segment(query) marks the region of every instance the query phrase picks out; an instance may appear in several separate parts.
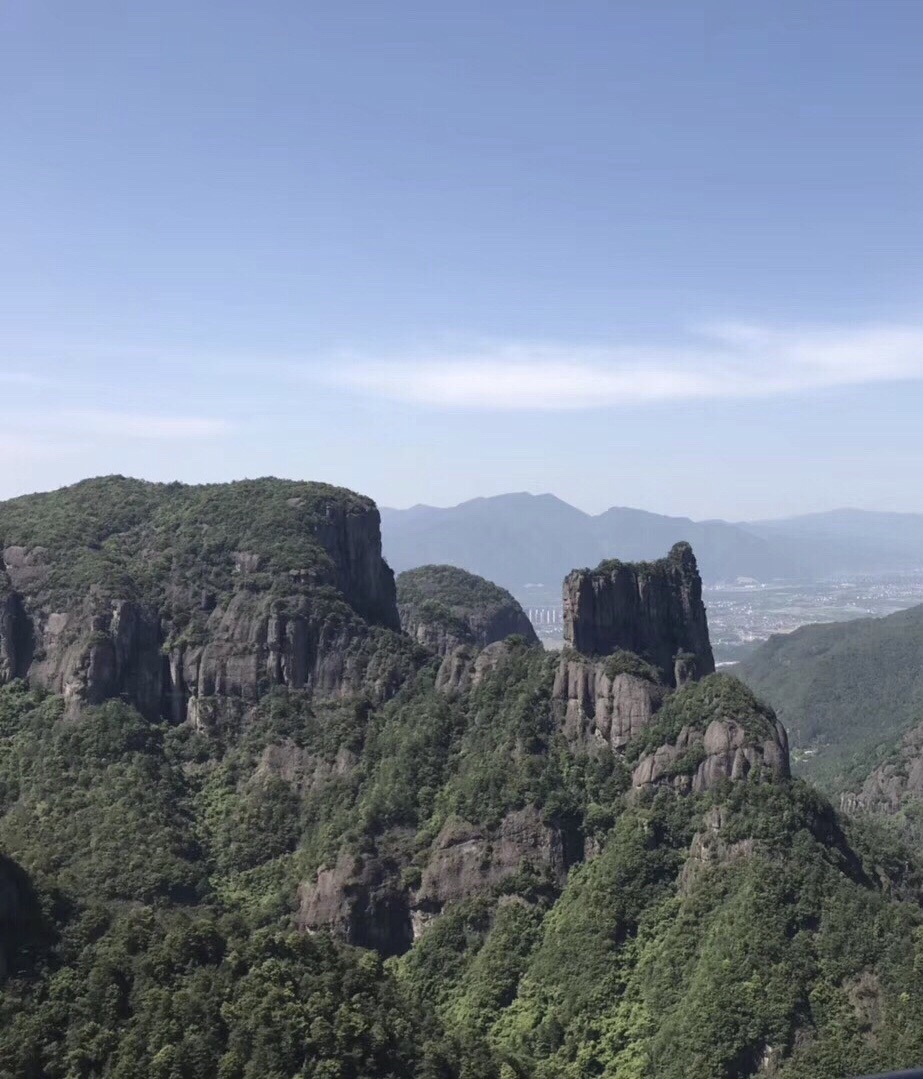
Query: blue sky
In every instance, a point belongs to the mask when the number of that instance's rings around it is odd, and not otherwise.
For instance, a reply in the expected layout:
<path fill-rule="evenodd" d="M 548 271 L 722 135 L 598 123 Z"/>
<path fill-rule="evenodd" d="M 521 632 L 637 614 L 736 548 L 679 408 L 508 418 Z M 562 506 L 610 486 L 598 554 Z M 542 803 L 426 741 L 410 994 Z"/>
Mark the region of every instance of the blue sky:
<path fill-rule="evenodd" d="M 389 504 L 444 503 L 511 490 L 549 491 L 592 511 L 617 503 L 694 516 L 764 517 L 844 505 L 923 511 L 923 70 L 923 5 L 899 0 L 732 3 L 455 3 L 160 0 L 158 4 L 8 0 L 0 8 L 0 462 L 0 498 L 114 470 L 155 479 L 213 480 L 271 473 L 347 484 Z"/>

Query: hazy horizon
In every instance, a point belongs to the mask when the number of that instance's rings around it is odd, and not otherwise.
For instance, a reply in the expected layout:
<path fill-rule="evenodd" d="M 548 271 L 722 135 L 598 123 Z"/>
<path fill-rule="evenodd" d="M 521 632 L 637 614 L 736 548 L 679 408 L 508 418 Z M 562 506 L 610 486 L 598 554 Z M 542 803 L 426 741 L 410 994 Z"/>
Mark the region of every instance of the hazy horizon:
<path fill-rule="evenodd" d="M 702 516 L 672 511 L 669 507 L 655 508 L 618 502 L 610 502 L 595 508 L 587 508 L 552 491 L 504 490 L 490 494 L 476 495 L 454 502 L 440 503 L 417 501 L 404 505 L 387 504 L 369 492 L 344 484 L 333 484 L 348 488 L 373 499 L 380 510 L 403 512 L 419 508 L 439 510 L 450 510 L 471 502 L 512 497 L 524 495 L 533 498 L 551 497 L 588 516 L 598 516 L 612 510 L 638 511 L 664 517 L 687 518 L 697 523 L 720 522 L 732 524 L 760 523 L 766 521 L 784 520 L 788 517 L 805 517 L 836 513 L 897 514 L 907 516 L 923 516 L 923 510 L 890 510 L 872 506 L 845 505 L 833 506 L 820 510 L 810 510 L 795 514 L 745 518 L 718 515 Z M 154 483 L 180 482 L 193 484 L 231 482 L 270 477 L 251 474 L 216 479 L 184 480 L 177 477 L 157 478 L 129 474 L 127 478 Z M 0 495 L 0 501 L 30 495 L 47 493 L 86 480 L 98 479 L 117 473 L 101 473 L 44 487 Z M 322 476 L 274 475 L 274 478 L 287 480 L 332 483 Z"/>

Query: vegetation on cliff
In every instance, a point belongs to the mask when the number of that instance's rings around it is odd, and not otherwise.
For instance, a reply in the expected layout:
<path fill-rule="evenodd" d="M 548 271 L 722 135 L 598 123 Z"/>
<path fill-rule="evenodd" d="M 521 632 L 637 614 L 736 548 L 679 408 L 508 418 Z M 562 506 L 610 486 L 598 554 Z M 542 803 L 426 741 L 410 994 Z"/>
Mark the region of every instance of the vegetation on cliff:
<path fill-rule="evenodd" d="M 517 633 L 532 643 L 538 642 L 535 632 L 520 605 L 508 591 L 477 575 L 450 565 L 426 565 L 401 573 L 396 580 L 397 600 L 403 628 L 423 643 L 432 642 L 440 652 L 447 650 L 440 643 L 453 647 L 465 644 L 484 646 Z"/>
<path fill-rule="evenodd" d="M 837 624 L 807 626 L 786 635 L 774 636 L 736 669 L 742 679 L 772 705 L 792 736 L 793 745 L 812 751 L 797 758 L 800 773 L 836 790 L 859 782 L 874 766 L 891 753 L 901 733 L 923 716 L 923 605 L 879 619 L 864 619 Z"/>
<path fill-rule="evenodd" d="M 780 769 L 752 781 L 718 770 L 694 794 L 632 782 L 632 758 L 670 745 L 682 731 L 732 724 L 745 749 L 779 736 L 772 713 L 735 679 L 717 674 L 669 692 L 647 661 L 622 650 L 599 660 L 551 655 L 516 638 L 463 654 L 471 678 L 446 687 L 438 658 L 415 654 L 406 638 L 382 627 L 376 662 L 399 674 L 389 694 L 378 693 L 374 663 L 332 694 L 262 682 L 254 700 L 226 694 L 205 722 L 142 716 L 126 699 L 74 710 L 64 699 L 18 679 L 0 688 L 0 853 L 0 946 L 7 969 L 0 999 L 0 1079 L 374 1079 L 412 1075 L 427 1079 L 680 1079 L 742 1079 L 758 1074 L 797 1079 L 912 1064 L 923 1052 L 923 923 L 920 868 L 901 840 L 872 821 L 845 823 L 821 796 Z M 44 502 L 36 520 L 0 509 L 4 541 L 44 546 L 49 565 L 72 553 L 92 577 L 101 552 L 163 598 L 197 572 L 197 544 L 216 588 L 245 539 L 265 563 L 271 590 L 350 500 L 313 515 L 304 540 L 289 536 L 291 486 L 263 480 L 256 491 L 215 492 L 209 522 L 235 507 L 217 554 L 170 498 L 170 566 L 146 550 L 161 493 L 129 484 L 118 539 L 103 536 L 106 509 L 76 511 L 76 542 Z M 246 530 L 244 504 L 267 497 L 281 521 Z M 623 707 L 628 747 L 596 734 Z M 355 661 L 349 622 L 329 660 L 344 667 Z M 323 572 L 342 576 L 342 566 L 324 545 Z M 81 584 L 65 567 L 60 573 L 79 605 Z"/>

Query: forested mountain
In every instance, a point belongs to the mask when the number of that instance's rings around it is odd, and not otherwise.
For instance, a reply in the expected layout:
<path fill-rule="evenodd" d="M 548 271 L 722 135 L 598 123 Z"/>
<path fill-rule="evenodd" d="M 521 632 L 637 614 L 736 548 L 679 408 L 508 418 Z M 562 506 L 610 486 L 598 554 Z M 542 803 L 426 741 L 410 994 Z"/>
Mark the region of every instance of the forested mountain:
<path fill-rule="evenodd" d="M 419 505 L 406 510 L 382 509 L 385 553 L 397 572 L 428 563 L 450 563 L 516 590 L 529 582 L 555 583 L 574 566 L 594 565 L 604 558 L 643 559 L 682 540 L 692 543 L 706 581 L 733 580 L 740 576 L 766 581 L 778 578 L 820 580 L 840 573 L 873 574 L 923 568 L 923 515 L 874 513 L 847 510 L 765 522 L 696 521 L 617 506 L 593 517 L 552 496 L 520 493 L 472 500 L 448 509 Z"/>
<path fill-rule="evenodd" d="M 734 670 L 758 695 L 771 703 L 799 746 L 813 751 L 800 764 L 803 773 L 837 786 L 868 773 L 882 754 L 888 754 L 903 731 L 923 716 L 923 605 L 877 619 L 872 618 L 834 624 L 805 626 L 789 634 L 773 636 Z"/>
<path fill-rule="evenodd" d="M 567 649 L 549 654 L 520 634 L 486 644 L 402 633 L 399 618 L 447 607 L 469 628 L 486 625 L 498 595 L 491 585 L 427 571 L 397 589 L 381 554 L 375 506 L 336 487 L 268 480 L 193 489 L 112 478 L 0 505 L 0 944 L 4 959 L 0 1022 L 0 1075 L 5 1079 L 265 1079 L 413 1077 L 424 1079 L 654 1079 L 819 1079 L 912 1064 L 923 1057 L 923 878 L 910 850 L 874 819 L 849 820 L 790 772 L 785 728 L 736 678 L 713 673 L 697 564 L 687 545 L 642 565 L 610 561 L 568 579 Z"/>
<path fill-rule="evenodd" d="M 400 574 L 396 580 L 398 607 L 402 629 L 434 653 L 443 655 L 463 645 L 484 647 L 513 635 L 521 635 L 529 644 L 537 644 L 538 640 L 531 623 L 520 605 L 510 593 L 487 580 L 451 565 L 426 565 Z"/>

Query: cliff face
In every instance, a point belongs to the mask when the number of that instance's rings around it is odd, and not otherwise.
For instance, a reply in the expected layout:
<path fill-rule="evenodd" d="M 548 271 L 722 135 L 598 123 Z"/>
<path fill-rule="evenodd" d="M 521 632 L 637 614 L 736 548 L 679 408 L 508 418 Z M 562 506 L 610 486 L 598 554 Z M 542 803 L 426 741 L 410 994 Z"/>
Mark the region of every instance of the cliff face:
<path fill-rule="evenodd" d="M 375 948 L 387 956 L 404 953 L 448 906 L 478 896 L 488 896 L 524 870 L 559 888 L 564 885 L 569 868 L 583 857 L 583 839 L 573 831 L 545 821 L 533 805 L 507 813 L 497 826 L 476 825 L 456 818 L 447 821 L 436 837 L 416 885 L 405 882 L 400 862 L 387 857 L 341 853 L 335 864 L 321 870 L 314 880 L 301 884 L 297 922 L 307 933 L 331 929 L 353 944 Z"/>
<path fill-rule="evenodd" d="M 621 650 L 637 654 L 657 668 L 664 683 L 671 686 L 711 673 L 715 670 L 702 595 L 702 586 L 693 552 L 689 544 L 679 543 L 674 546 L 667 557 L 656 562 L 631 564 L 615 561 L 603 562 L 594 570 L 574 570 L 564 581 L 563 594 L 566 642 L 579 652 L 589 655 L 606 655 Z"/>
<path fill-rule="evenodd" d="M 870 773 L 858 789 L 841 794 L 841 808 L 847 812 L 863 811 L 888 815 L 896 814 L 916 803 L 923 801 L 923 723 L 907 732 L 894 752 Z"/>
<path fill-rule="evenodd" d="M 483 732 L 455 749 L 460 760 L 480 760 L 484 777 L 465 785 L 464 805 L 478 804 L 474 792 L 503 782 L 490 768 L 494 757 L 504 762 L 500 771 L 516 772 L 518 761 L 533 755 L 529 776 L 497 822 L 479 821 L 476 815 L 452 816 L 404 861 L 382 853 L 344 854 L 301 887 L 299 923 L 307 930 L 332 927 L 353 942 L 376 940 L 375 946 L 391 955 L 404 951 L 448 908 L 474 896 L 497 896 L 516 879 L 536 874 L 550 890 L 564 888 L 570 867 L 597 853 L 604 842 L 586 823 L 530 802 L 522 805 L 523 791 L 542 788 L 537 778 L 556 746 L 565 745 L 577 774 L 582 768 L 621 776 L 623 809 L 658 787 L 693 795 L 719 791 L 728 783 L 780 783 L 790 777 L 787 734 L 772 712 L 731 676 L 712 674 L 672 689 L 657 668 L 637 655 L 620 650 L 604 658 L 592 658 L 566 648 L 559 658 L 501 641 L 481 650 L 459 648 L 445 655 L 434 689 L 448 691 L 464 717 L 459 727 Z M 514 733 L 508 741 L 485 751 L 491 732 L 512 720 Z M 396 836 L 381 850 L 400 848 L 405 841 Z M 750 848 L 745 843 L 733 850 L 744 855 Z"/>
<path fill-rule="evenodd" d="M 683 792 L 702 793 L 718 786 L 724 781 L 779 782 L 791 776 L 787 733 L 770 708 L 759 702 L 742 683 L 728 675 L 716 674 L 673 693 L 636 744 L 636 762 L 632 776 L 633 791 L 668 786 Z"/>
<path fill-rule="evenodd" d="M 564 653 L 554 681 L 553 695 L 563 730 L 570 744 L 585 751 L 602 745 L 617 753 L 622 753 L 634 737 L 650 725 L 664 698 L 665 688 L 656 678 L 633 672 L 630 666 L 590 660 L 576 653 Z"/>
<path fill-rule="evenodd" d="M 336 698 L 366 690 L 375 699 L 387 698 L 418 662 L 412 647 L 400 637 L 393 575 L 382 558 L 378 512 L 370 501 L 333 487 L 269 480 L 202 488 L 146 484 L 114 478 L 0 505 L 0 683 L 20 676 L 63 696 L 72 708 L 121 696 L 148 716 L 205 722 L 231 702 L 253 702 L 274 685 L 309 690 L 319 697 Z"/>
<path fill-rule="evenodd" d="M 444 656 L 462 646 L 484 648 L 511 635 L 521 635 L 529 644 L 539 644 L 531 623 L 519 604 L 509 592 L 480 577 L 453 566 L 431 565 L 404 572 L 397 579 L 397 600 L 402 628 L 421 645 L 437 655 Z"/>

